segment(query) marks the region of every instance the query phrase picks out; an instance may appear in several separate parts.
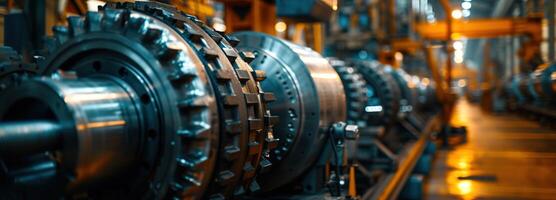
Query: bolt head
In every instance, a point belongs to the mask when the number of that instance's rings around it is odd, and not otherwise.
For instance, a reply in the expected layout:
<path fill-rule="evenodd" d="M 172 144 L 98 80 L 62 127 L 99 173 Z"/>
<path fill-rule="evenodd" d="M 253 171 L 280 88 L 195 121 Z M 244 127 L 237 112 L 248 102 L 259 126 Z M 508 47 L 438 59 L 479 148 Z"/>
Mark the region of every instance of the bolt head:
<path fill-rule="evenodd" d="M 359 130 L 357 125 L 346 125 L 345 129 L 345 138 L 349 140 L 354 140 L 358 138 L 359 136 Z"/>

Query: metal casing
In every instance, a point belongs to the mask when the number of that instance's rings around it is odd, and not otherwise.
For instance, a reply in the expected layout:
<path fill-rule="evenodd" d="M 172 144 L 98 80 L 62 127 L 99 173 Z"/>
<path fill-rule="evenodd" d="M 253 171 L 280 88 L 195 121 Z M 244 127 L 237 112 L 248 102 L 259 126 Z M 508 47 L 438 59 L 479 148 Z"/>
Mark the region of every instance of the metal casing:
<path fill-rule="evenodd" d="M 239 50 L 252 51 L 256 57 L 251 63 L 254 69 L 265 71 L 268 79 L 261 83 L 262 89 L 266 91 L 272 91 L 276 96 L 276 101 L 269 104 L 271 112 L 278 116 L 280 120 L 274 131 L 275 136 L 280 140 L 277 148 L 270 153 L 270 158 L 273 163 L 273 167 L 270 172 L 262 175 L 259 180 L 263 191 L 268 191 L 289 183 L 304 173 L 317 159 L 321 153 L 326 141 L 325 131 L 332 123 L 346 120 L 346 103 L 344 91 L 340 78 L 336 72 L 322 56 L 309 48 L 300 46 L 269 35 L 253 32 L 242 32 L 233 34 L 242 41 L 237 47 Z"/>

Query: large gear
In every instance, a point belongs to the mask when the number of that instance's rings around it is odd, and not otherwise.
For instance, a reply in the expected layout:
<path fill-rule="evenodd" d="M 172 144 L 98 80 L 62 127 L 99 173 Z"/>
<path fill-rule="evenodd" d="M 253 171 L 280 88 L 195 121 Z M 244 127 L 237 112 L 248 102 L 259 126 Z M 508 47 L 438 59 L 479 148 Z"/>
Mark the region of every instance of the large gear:
<path fill-rule="evenodd" d="M 429 112 L 434 110 L 436 105 L 438 101 L 437 100 L 435 88 L 435 83 L 431 81 L 427 78 L 422 78 L 416 77 L 415 85 L 415 89 L 417 93 L 416 102 L 416 111 L 419 112 Z"/>
<path fill-rule="evenodd" d="M 200 197 L 209 180 L 216 154 L 214 148 L 219 140 L 213 134 L 218 134 L 218 119 L 214 96 L 210 84 L 201 60 L 194 56 L 187 56 L 197 53 L 180 35 L 181 34 L 164 22 L 149 15 L 124 9 L 115 9 L 107 7 L 99 12 L 90 12 L 84 17 L 68 17 L 69 27 L 54 27 L 55 41 L 58 46 L 44 63 L 44 75 L 57 74 L 77 78 L 101 76 L 114 76 L 120 79 L 136 93 L 140 100 L 140 109 L 145 117 L 140 124 L 142 130 L 136 134 L 145 139 L 140 142 L 143 150 L 138 157 L 141 168 L 128 172 L 134 176 L 127 176 L 125 183 L 115 184 L 119 189 L 82 191 L 89 197 L 123 196 L 139 198 L 156 199 L 166 196 L 189 197 Z M 65 173 L 74 174 L 66 187 L 62 187 L 72 191 L 85 176 L 82 172 L 88 165 L 82 166 L 61 166 Z M 73 158 L 64 157 L 67 161 Z"/>
<path fill-rule="evenodd" d="M 394 78 L 395 82 L 399 89 L 400 93 L 400 113 L 403 118 L 409 113 L 413 111 L 414 107 L 416 107 L 416 98 L 417 94 L 416 91 L 409 87 L 409 76 L 402 68 L 395 69 L 390 66 L 385 66 L 385 71 L 387 72 Z"/>
<path fill-rule="evenodd" d="M 176 9 L 163 4 L 141 2 L 137 3 L 114 4 L 118 8 L 129 8 L 137 11 L 149 13 L 172 25 L 188 37 L 189 41 L 204 59 L 206 69 L 215 87 L 216 96 L 218 100 L 223 99 L 223 101 L 218 101 L 221 123 L 219 153 L 220 157 L 217 161 L 215 177 L 208 195 L 214 198 L 228 196 L 232 194 L 240 194 L 245 191 L 244 186 L 257 185 L 252 183 L 265 140 L 263 131 L 268 131 L 264 123 L 264 113 L 258 88 L 255 79 L 252 74 L 253 70 L 244 62 L 238 58 L 239 54 L 234 50 L 225 37 L 209 28 L 195 17 L 181 13 Z M 241 124 L 250 124 L 242 127 Z M 239 184 L 240 180 L 244 184 Z M 254 149 L 246 151 L 246 149 Z"/>
<path fill-rule="evenodd" d="M 368 121 L 367 116 L 365 112 L 365 106 L 367 105 L 368 99 L 366 87 L 366 82 L 356 69 L 350 66 L 347 66 L 346 62 L 335 58 L 329 58 L 329 61 L 339 75 L 342 81 L 346 95 L 348 123 L 355 124 L 361 127 L 365 127 Z"/>
<path fill-rule="evenodd" d="M 367 90 L 368 100 L 365 110 L 369 113 L 369 119 L 368 121 L 370 125 L 384 125 L 385 127 L 389 127 L 396 122 L 399 116 L 400 108 L 400 93 L 399 89 L 396 85 L 394 80 L 390 73 L 384 71 L 384 67 L 376 61 L 353 61 L 353 64 L 358 71 L 363 75 L 367 84 L 366 86 Z"/>
<path fill-rule="evenodd" d="M 14 50 L 10 47 L 0 47 L 0 91 L 5 89 L 15 84 L 20 84 L 22 80 L 41 74 L 41 69 L 37 64 L 24 63 L 21 56 Z"/>

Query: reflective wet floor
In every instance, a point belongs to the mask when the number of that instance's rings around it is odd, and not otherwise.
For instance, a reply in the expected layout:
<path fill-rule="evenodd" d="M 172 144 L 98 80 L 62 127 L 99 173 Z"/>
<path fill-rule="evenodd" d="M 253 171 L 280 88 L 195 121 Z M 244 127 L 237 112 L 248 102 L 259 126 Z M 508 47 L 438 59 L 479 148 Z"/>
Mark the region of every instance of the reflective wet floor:
<path fill-rule="evenodd" d="M 465 101 L 460 101 L 456 107 L 453 123 L 466 125 L 468 132 L 467 142 L 448 149 L 442 149 L 438 152 L 426 189 L 426 199 L 556 199 L 556 130 L 540 126 L 537 122 L 516 115 L 506 114 L 499 115 L 483 113 L 477 105 L 470 104 Z"/>

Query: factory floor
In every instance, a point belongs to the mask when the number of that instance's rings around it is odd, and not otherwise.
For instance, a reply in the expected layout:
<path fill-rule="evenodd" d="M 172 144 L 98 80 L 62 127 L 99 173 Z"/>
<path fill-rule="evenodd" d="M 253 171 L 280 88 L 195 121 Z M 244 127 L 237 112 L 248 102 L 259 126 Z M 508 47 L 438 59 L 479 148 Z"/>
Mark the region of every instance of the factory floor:
<path fill-rule="evenodd" d="M 556 130 L 542 127 L 537 122 L 512 114 L 491 114 L 482 112 L 478 106 L 461 100 L 456 107 L 453 123 L 467 126 L 468 133 L 467 142 L 447 149 L 440 149 L 434 162 L 433 167 L 426 186 L 425 199 L 466 199 L 556 199 Z"/>

